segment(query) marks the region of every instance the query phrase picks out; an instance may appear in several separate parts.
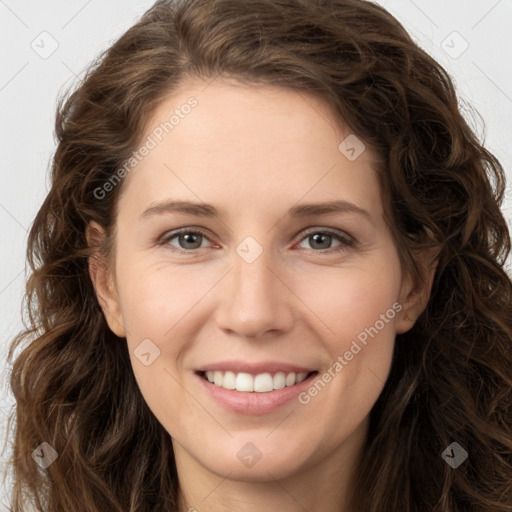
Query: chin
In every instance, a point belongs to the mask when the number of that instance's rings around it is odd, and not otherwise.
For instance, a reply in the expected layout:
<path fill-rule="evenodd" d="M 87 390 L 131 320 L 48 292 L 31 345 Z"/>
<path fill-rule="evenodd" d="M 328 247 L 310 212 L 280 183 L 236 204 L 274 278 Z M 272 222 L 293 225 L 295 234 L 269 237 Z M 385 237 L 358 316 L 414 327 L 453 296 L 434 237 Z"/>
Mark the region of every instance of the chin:
<path fill-rule="evenodd" d="M 212 441 L 217 446 L 216 450 L 207 449 L 208 457 L 200 456 L 195 458 L 199 464 L 211 472 L 223 478 L 228 475 L 231 480 L 251 482 L 265 482 L 289 477 L 299 472 L 308 464 L 309 454 L 304 451 L 305 442 L 300 447 L 290 443 L 284 444 L 284 440 L 287 436 L 277 438 L 273 441 L 264 438 L 267 432 L 252 442 L 248 436 L 239 437 L 231 440 L 221 446 L 218 442 Z M 208 445 L 203 442 L 203 447 Z"/>

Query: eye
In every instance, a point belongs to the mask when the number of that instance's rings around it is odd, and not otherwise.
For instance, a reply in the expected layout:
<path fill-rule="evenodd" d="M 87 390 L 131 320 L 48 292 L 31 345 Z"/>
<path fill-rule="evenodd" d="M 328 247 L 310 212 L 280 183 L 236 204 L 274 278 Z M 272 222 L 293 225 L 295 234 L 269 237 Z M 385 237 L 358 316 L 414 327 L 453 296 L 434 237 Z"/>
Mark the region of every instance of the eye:
<path fill-rule="evenodd" d="M 335 231 L 318 228 L 314 228 L 307 231 L 305 235 L 302 237 L 301 242 L 309 240 L 310 244 L 313 249 L 319 249 L 322 251 L 315 250 L 315 252 L 339 252 L 355 245 L 355 240 L 348 235 Z M 333 240 L 339 241 L 338 245 L 333 248 L 329 247 Z"/>
<path fill-rule="evenodd" d="M 166 235 L 158 242 L 162 245 L 171 245 L 172 249 L 182 253 L 188 253 L 192 252 L 196 249 L 205 248 L 201 246 L 204 239 L 208 240 L 206 233 L 200 230 L 183 229 Z M 175 246 L 170 242 L 176 238 L 179 245 L 178 247 Z"/>
<path fill-rule="evenodd" d="M 347 248 L 354 246 L 356 242 L 354 238 L 342 232 L 319 228 L 310 228 L 302 237 L 300 243 L 309 240 L 313 251 L 323 253 L 341 252 Z M 160 239 L 159 244 L 169 246 L 174 251 L 190 255 L 200 249 L 209 248 L 202 244 L 209 239 L 206 233 L 199 229 L 191 229 L 189 228 L 169 233 L 165 235 Z M 333 241 L 339 242 L 335 247 L 330 247 Z M 175 245 L 174 241 L 178 244 Z"/>

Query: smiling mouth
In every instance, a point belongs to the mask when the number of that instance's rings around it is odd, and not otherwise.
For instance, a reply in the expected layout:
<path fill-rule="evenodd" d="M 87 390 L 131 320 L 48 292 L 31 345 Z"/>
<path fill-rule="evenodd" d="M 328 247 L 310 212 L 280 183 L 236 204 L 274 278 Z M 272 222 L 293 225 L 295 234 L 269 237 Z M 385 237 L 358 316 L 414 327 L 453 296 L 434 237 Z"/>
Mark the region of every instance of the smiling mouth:
<path fill-rule="evenodd" d="M 294 386 L 302 382 L 312 376 L 318 373 L 318 371 L 295 373 L 297 372 L 275 372 L 261 373 L 255 375 L 243 372 L 221 371 L 203 371 L 197 372 L 200 376 L 214 385 L 229 390 L 233 390 L 250 393 L 252 392 L 263 393 Z"/>

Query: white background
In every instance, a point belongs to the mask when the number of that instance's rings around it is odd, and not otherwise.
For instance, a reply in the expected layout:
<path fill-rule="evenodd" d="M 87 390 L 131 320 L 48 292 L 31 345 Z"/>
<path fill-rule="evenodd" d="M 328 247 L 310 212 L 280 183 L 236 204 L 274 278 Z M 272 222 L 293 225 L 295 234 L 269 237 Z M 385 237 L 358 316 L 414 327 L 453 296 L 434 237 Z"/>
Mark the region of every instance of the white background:
<path fill-rule="evenodd" d="M 0 175 L 3 185 L 0 189 L 0 231 L 1 235 L 0 290 L 0 470 L 4 469 L 10 449 L 6 439 L 5 420 L 13 402 L 7 383 L 8 369 L 5 356 L 9 342 L 22 328 L 21 308 L 25 277 L 25 248 L 28 229 L 48 190 L 47 173 L 51 156 L 55 148 L 53 134 L 54 114 L 57 95 L 62 88 L 81 78 L 86 65 L 125 31 L 152 4 L 152 0 L 111 0 L 107 2 L 96 0 L 0 0 L 0 130 L 1 152 Z M 378 0 L 381 4 L 400 20 L 418 43 L 447 69 L 454 79 L 459 96 L 473 105 L 485 120 L 485 130 L 476 117 L 477 132 L 512 177 L 512 39 L 510 33 L 512 22 L 512 1 L 502 0 Z M 512 182 L 508 187 L 504 212 L 512 226 Z M 0 491 L 0 511 L 7 510 L 8 480 Z M 41 52 L 52 50 L 52 44 L 59 47 L 49 56 L 42 58 L 33 48 Z M 459 56 L 467 43 L 469 48 Z"/>

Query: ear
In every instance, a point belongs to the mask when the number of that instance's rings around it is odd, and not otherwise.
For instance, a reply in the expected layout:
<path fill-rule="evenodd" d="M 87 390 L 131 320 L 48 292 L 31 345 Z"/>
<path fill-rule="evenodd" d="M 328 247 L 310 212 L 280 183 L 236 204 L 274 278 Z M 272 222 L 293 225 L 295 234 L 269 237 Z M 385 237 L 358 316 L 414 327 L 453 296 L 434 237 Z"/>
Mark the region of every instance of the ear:
<path fill-rule="evenodd" d="M 405 276 L 402 285 L 399 302 L 403 306 L 396 318 L 396 333 L 401 334 L 406 332 L 412 328 L 417 319 L 425 309 L 428 303 L 438 262 L 437 257 L 439 253 L 439 247 L 425 249 L 415 254 L 415 257 L 421 277 L 420 282 L 415 285 L 410 275 Z"/>
<path fill-rule="evenodd" d="M 106 235 L 104 230 L 97 222 L 91 222 L 86 229 L 86 235 L 88 246 L 93 250 L 88 259 L 89 272 L 96 294 L 97 298 L 110 329 L 119 337 L 126 337 L 126 332 L 121 312 L 119 299 L 112 272 L 100 249 Z"/>

